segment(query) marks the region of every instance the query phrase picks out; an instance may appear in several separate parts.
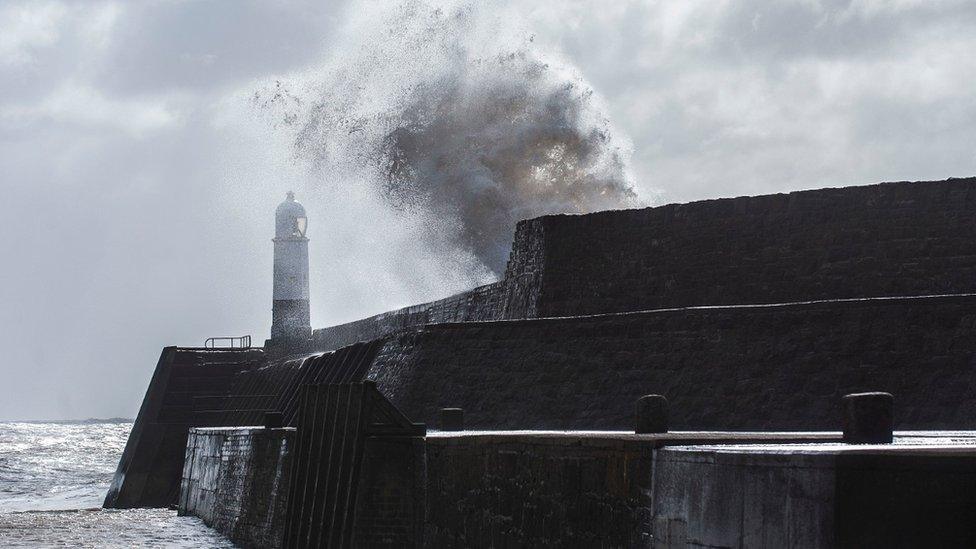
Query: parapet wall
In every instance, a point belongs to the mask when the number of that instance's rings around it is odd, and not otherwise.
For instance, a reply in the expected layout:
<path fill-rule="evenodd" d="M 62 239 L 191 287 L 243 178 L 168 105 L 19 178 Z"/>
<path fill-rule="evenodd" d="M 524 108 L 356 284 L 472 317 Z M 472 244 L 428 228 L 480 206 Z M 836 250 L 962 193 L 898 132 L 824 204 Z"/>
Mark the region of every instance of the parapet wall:
<path fill-rule="evenodd" d="M 896 397 L 895 421 L 898 428 L 951 429 L 976 428 L 976 409 L 966 403 L 976 401 L 976 295 L 835 301 L 778 305 L 710 307 L 582 317 L 431 325 L 389 337 L 366 374 L 409 417 L 435 425 L 438 408 L 463 407 L 468 427 L 478 429 L 633 429 L 633 404 L 640 395 L 658 393 L 671 400 L 671 427 L 683 430 L 830 430 L 840 424 L 839 400 L 843 394 L 874 390 L 892 392 Z"/>
<path fill-rule="evenodd" d="M 431 302 L 407 307 L 339 325 L 313 331 L 313 347 L 320 351 L 334 350 L 357 342 L 374 340 L 400 330 L 439 323 L 469 322 L 536 317 L 544 258 L 543 224 L 536 222 L 522 222 L 517 228 L 505 275 L 501 281 L 475 288 L 469 291 Z"/>
<path fill-rule="evenodd" d="M 361 341 L 370 341 L 402 329 L 436 323 L 492 320 L 501 317 L 502 306 L 498 300 L 505 295 L 499 282 L 479 287 L 473 290 L 428 303 L 411 306 L 328 328 L 313 330 L 313 348 L 324 351 L 333 350 Z"/>
<path fill-rule="evenodd" d="M 976 178 L 929 182 L 904 182 L 693 202 L 643 209 L 541 217 L 519 222 L 504 279 L 496 283 L 434 302 L 414 306 L 314 332 L 316 350 L 328 350 L 359 341 L 374 339 L 401 329 L 435 323 L 586 315 L 691 306 L 772 303 L 867 297 L 976 293 Z"/>

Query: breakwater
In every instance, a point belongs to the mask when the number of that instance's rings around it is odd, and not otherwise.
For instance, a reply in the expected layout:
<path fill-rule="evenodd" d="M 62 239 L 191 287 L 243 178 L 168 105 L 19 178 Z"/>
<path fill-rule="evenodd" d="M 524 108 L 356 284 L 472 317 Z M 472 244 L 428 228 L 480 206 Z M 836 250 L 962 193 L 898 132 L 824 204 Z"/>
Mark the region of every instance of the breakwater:
<path fill-rule="evenodd" d="M 110 507 L 180 504 L 242 543 L 296 546 L 636 546 L 733 545 L 744 539 L 803 545 L 873 545 L 872 527 L 915 540 L 894 511 L 860 515 L 856 510 L 883 496 L 922 516 L 941 498 L 961 502 L 961 509 L 930 518 L 966 516 L 976 505 L 960 490 L 970 485 L 973 434 L 946 435 L 944 431 L 976 429 L 976 382 L 976 178 L 809 191 L 575 216 L 549 216 L 519 223 L 504 279 L 471 292 L 314 332 L 307 342 L 273 341 L 265 350 L 165 349 L 105 504 Z M 898 436 L 893 447 L 813 447 L 802 443 L 838 441 L 845 394 L 870 391 L 894 393 L 896 405 L 885 412 L 888 429 L 931 431 Z M 636 400 L 649 393 L 667 397 L 670 433 L 634 435 Z M 268 413 L 294 432 L 294 441 L 255 457 L 260 429 L 221 431 L 210 428 L 260 425 Z M 743 508 L 736 521 L 720 513 L 727 497 L 770 508 L 793 505 L 810 513 L 762 513 L 763 523 Z M 290 471 L 287 493 L 279 486 L 269 496 L 266 480 L 248 485 L 247 471 Z M 969 529 L 945 527 L 926 535 L 949 544 L 971 539 Z M 230 505 L 219 493 L 242 494 L 249 488 L 259 495 L 228 497 L 266 506 L 253 512 Z M 894 474 L 901 465 L 914 480 L 900 493 Z M 425 427 L 463 429 L 470 431 L 427 434 Z M 809 498 L 788 488 L 810 484 Z M 912 502 L 911 490 L 926 494 Z"/>

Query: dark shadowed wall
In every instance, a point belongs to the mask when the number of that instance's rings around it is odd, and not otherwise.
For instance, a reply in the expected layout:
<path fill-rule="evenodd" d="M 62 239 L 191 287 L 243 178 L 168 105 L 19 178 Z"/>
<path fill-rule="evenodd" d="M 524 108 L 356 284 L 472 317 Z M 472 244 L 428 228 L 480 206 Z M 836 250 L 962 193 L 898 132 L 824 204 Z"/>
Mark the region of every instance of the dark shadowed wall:
<path fill-rule="evenodd" d="M 840 430 L 840 397 L 849 392 L 876 390 L 895 394 L 895 418 L 898 428 L 976 428 L 976 360 L 976 296 L 943 297 L 859 300 L 787 305 L 683 309 L 587 317 L 433 325 L 391 336 L 375 359 L 367 377 L 377 380 L 379 389 L 410 418 L 435 424 L 436 411 L 442 407 L 464 407 L 466 427 L 502 429 L 632 429 L 634 404 L 640 395 L 659 392 L 670 399 L 672 429 L 703 429 Z"/>
<path fill-rule="evenodd" d="M 545 258 L 537 316 L 566 316 L 704 305 L 773 303 L 820 299 L 960 293 L 976 291 L 976 178 L 938 182 L 896 183 L 697 202 L 637 210 L 600 212 L 583 216 L 550 216 L 528 222 L 544 224 Z"/>
<path fill-rule="evenodd" d="M 425 546 L 439 548 L 488 547 L 641 547 L 650 543 L 652 458 L 653 441 L 621 437 L 580 435 L 563 437 L 527 436 L 484 440 L 478 437 L 427 436 L 427 475 L 428 489 Z"/>
<path fill-rule="evenodd" d="M 689 306 L 770 303 L 861 297 L 926 295 L 976 292 L 976 178 L 929 182 L 906 182 L 704 201 L 635 210 L 597 212 L 592 214 L 547 216 L 519 222 L 504 280 L 453 297 L 315 331 L 316 349 L 328 350 L 359 341 L 373 339 L 402 328 L 442 322 L 571 316 Z"/>
<path fill-rule="evenodd" d="M 207 524 L 228 537 L 238 546 L 269 549 L 281 546 L 290 478 L 292 448 L 296 431 L 292 428 L 270 429 L 252 428 L 194 428 L 189 432 L 181 483 L 179 514 L 198 516 Z"/>

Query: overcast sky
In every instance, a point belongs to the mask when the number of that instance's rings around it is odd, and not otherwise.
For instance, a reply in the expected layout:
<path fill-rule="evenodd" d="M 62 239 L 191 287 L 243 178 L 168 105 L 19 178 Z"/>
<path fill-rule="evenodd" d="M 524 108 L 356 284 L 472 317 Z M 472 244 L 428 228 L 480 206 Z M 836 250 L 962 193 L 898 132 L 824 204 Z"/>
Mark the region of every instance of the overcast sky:
<path fill-rule="evenodd" d="M 134 416 L 163 345 L 199 345 L 206 336 L 248 333 L 263 341 L 270 327 L 272 210 L 289 188 L 309 189 L 287 148 L 275 145 L 274 125 L 256 120 L 247 98 L 277 79 L 309 73 L 322 63 L 341 64 L 348 37 L 360 33 L 378 3 L 297 2 L 83 1 L 3 0 L 0 4 L 0 325 L 5 345 L 0 361 L 0 419 Z M 921 0 L 813 1 L 627 1 L 529 2 L 518 0 L 498 7 L 512 25 L 531 35 L 534 47 L 574 68 L 592 87 L 629 158 L 629 173 L 640 200 L 650 204 L 821 187 L 976 175 L 976 2 Z M 310 218 L 313 326 L 324 326 L 455 292 L 482 280 L 429 274 L 429 257 L 396 242 L 394 221 L 341 214 L 359 199 L 352 194 L 325 200 L 306 197 Z M 341 249 L 333 242 L 362 232 L 367 237 Z"/>

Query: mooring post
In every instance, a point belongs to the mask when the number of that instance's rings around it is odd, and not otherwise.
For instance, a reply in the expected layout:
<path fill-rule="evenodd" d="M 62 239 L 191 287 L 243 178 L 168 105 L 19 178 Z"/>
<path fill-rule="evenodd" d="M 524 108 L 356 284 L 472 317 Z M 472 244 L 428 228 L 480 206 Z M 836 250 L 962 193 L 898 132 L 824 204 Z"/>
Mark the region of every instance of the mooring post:
<path fill-rule="evenodd" d="M 442 431 L 464 431 L 464 424 L 463 409 L 459 408 L 442 408 L 440 411 L 440 427 Z"/>
<path fill-rule="evenodd" d="M 891 443 L 893 439 L 893 394 L 882 392 L 849 393 L 843 397 L 843 439 L 846 444 L 884 444 Z"/>
<path fill-rule="evenodd" d="M 264 428 L 280 428 L 284 426 L 283 418 L 283 414 L 280 412 L 266 412 L 264 415 Z"/>
<path fill-rule="evenodd" d="M 654 433 L 664 433 L 668 431 L 669 408 L 667 398 L 661 395 L 652 394 L 641 397 L 636 401 L 636 411 L 635 415 L 636 423 L 635 431 L 637 434 Z"/>

